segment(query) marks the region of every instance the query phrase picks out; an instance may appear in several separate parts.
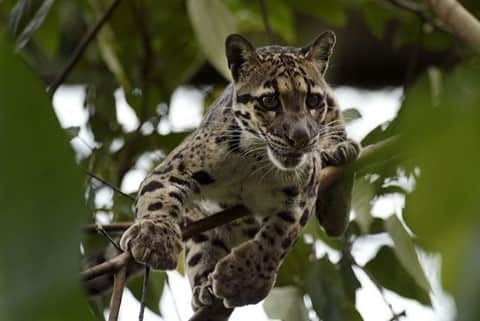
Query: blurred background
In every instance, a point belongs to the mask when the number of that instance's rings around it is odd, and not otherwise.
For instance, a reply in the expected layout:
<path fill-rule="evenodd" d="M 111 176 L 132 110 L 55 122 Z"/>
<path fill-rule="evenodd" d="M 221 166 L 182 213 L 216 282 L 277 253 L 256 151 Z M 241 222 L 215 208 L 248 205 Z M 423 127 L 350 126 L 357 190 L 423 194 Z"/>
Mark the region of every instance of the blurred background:
<path fill-rule="evenodd" d="M 330 239 L 312 218 L 302 237 L 283 265 L 274 290 L 263 303 L 236 310 L 231 320 L 337 321 L 480 320 L 480 205 L 480 71 L 477 51 L 456 36 L 452 27 L 429 7 L 427 1 L 401 0 L 184 0 L 62 0 L 0 0 L 0 198 L 2 223 L 0 233 L 0 320 L 104 320 L 108 314 L 110 293 L 94 296 L 83 288 L 78 273 L 80 261 L 104 250 L 110 243 L 103 235 L 83 233 L 84 224 L 133 221 L 131 200 L 144 176 L 195 128 L 210 105 L 230 80 L 224 53 L 224 38 L 231 33 L 242 33 L 257 46 L 272 44 L 303 46 L 327 28 L 336 31 L 337 43 L 327 76 L 339 100 L 350 136 L 373 152 L 359 163 L 353 188 L 351 222 L 344 238 Z M 189 288 L 180 263 L 178 271 L 150 273 L 145 320 L 186 320 L 191 316 Z M 129 279 L 119 319 L 123 321 L 137 319 L 142 277 Z M 462 0 L 461 4 L 477 18 L 480 14 L 480 1 Z"/>

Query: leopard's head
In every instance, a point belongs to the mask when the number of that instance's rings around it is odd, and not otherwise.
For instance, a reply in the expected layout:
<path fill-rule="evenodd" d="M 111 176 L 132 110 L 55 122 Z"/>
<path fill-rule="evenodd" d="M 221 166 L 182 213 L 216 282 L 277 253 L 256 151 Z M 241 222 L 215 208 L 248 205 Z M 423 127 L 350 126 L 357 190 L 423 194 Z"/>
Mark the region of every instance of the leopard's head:
<path fill-rule="evenodd" d="M 272 46 L 255 49 L 249 41 L 239 35 L 230 35 L 226 40 L 226 54 L 234 85 L 235 97 L 232 108 L 237 121 L 241 127 L 265 143 L 270 161 L 278 168 L 282 170 L 293 170 L 299 167 L 318 142 L 327 113 L 326 98 L 327 85 L 324 78 L 335 42 L 335 36 L 333 32 L 327 31 L 318 36 L 311 44 L 303 48 Z"/>

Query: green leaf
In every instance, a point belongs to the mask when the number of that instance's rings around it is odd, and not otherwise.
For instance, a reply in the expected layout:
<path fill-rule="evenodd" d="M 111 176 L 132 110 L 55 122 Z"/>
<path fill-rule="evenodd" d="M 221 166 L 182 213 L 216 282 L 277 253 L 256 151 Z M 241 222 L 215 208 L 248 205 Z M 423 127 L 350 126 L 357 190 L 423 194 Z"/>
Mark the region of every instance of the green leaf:
<path fill-rule="evenodd" d="M 367 1 L 362 7 L 362 11 L 364 19 L 370 30 L 378 39 L 382 39 L 384 35 L 385 29 L 387 26 L 388 22 L 392 20 L 393 14 L 390 8 L 383 6 L 377 2 L 373 2 Z"/>
<path fill-rule="evenodd" d="M 130 88 L 129 80 L 121 63 L 117 55 L 115 47 L 115 43 L 116 43 L 114 30 L 106 23 L 99 32 L 96 38 L 100 53 L 102 58 L 109 69 L 115 76 L 120 85 L 127 90 Z M 98 3 L 96 0 L 89 0 L 89 3 L 93 10 L 95 15 L 96 19 L 100 19 L 102 12 Z"/>
<path fill-rule="evenodd" d="M 85 321 L 94 319 L 88 308 L 78 273 L 80 262 L 79 248 L 81 232 L 87 213 L 83 198 L 83 177 L 74 160 L 74 156 L 65 133 L 59 125 L 50 102 L 43 87 L 31 73 L 27 66 L 12 53 L 13 49 L 5 43 L 4 37 L 0 37 L 0 90 L 0 145 L 4 149 L 0 156 L 0 203 L 2 207 L 2 223 L 0 227 L 0 292 L 2 296 L 0 303 L 0 319 L 11 321 L 63 321 L 66 317 L 72 321 Z"/>
<path fill-rule="evenodd" d="M 383 246 L 372 260 L 368 262 L 364 268 L 373 279 L 383 287 L 392 291 L 404 297 L 410 298 L 426 305 L 432 305 L 429 296 L 429 292 L 421 287 L 404 267 L 391 247 Z"/>
<path fill-rule="evenodd" d="M 81 128 L 78 126 L 74 126 L 66 128 L 65 127 L 65 131 L 69 138 L 72 139 L 76 138 L 77 137 L 79 133 Z"/>
<path fill-rule="evenodd" d="M 309 269 L 305 277 L 306 292 L 310 296 L 314 308 L 321 320 L 328 321 L 343 321 L 347 320 L 356 321 L 362 320 L 361 316 L 355 308 L 354 303 L 349 300 L 351 293 L 347 294 L 345 285 L 340 273 L 335 266 L 325 257 L 309 264 Z"/>
<path fill-rule="evenodd" d="M 361 284 L 353 271 L 351 262 L 343 256 L 339 263 L 337 264 L 339 268 L 340 274 L 342 278 L 345 291 L 345 293 L 349 301 L 355 303 L 356 301 L 356 290 L 361 288 Z"/>
<path fill-rule="evenodd" d="M 15 34 L 17 33 L 19 27 L 22 20 L 31 10 L 31 0 L 18 0 L 13 8 L 10 13 L 7 25 L 7 28 L 10 33 Z"/>
<path fill-rule="evenodd" d="M 16 41 L 16 48 L 19 49 L 23 48 L 28 42 L 36 31 L 42 24 L 49 12 L 51 8 L 54 3 L 54 0 L 45 0 L 40 7 L 36 13 L 33 18 L 28 24 L 19 36 Z"/>
<path fill-rule="evenodd" d="M 188 13 L 197 39 L 208 60 L 215 68 L 219 72 L 227 79 L 231 78 L 226 59 L 224 45 L 226 37 L 236 31 L 236 27 L 235 18 L 221 0 L 188 0 L 187 5 Z"/>
<path fill-rule="evenodd" d="M 303 289 L 304 285 L 304 280 L 302 276 L 306 273 L 310 259 L 314 254 L 313 250 L 313 246 L 310 244 L 306 244 L 303 240 L 299 240 L 291 251 L 287 255 L 285 260 L 282 264 L 278 273 L 276 282 L 276 286 L 282 287 L 287 286 L 293 285 Z"/>
<path fill-rule="evenodd" d="M 419 169 L 414 191 L 407 195 L 406 205 L 404 213 L 405 220 L 423 246 L 429 250 L 442 253 L 442 285 L 455 296 L 458 309 L 458 320 L 479 320 L 477 315 L 480 289 L 478 274 L 470 271 L 478 271 L 478 240 L 480 221 L 478 209 L 478 195 L 480 195 L 480 173 L 478 166 L 480 159 L 479 139 L 480 135 L 480 92 L 477 87 L 480 82 L 480 64 L 478 60 L 461 64 L 453 71 L 442 76 L 442 91 L 437 91 L 438 97 L 432 94 L 432 86 L 426 74 L 407 93 L 399 123 L 407 143 L 402 147 Z"/>
<path fill-rule="evenodd" d="M 131 221 L 134 219 L 133 208 L 133 201 L 129 198 L 116 192 L 114 192 L 113 197 L 114 206 L 113 207 L 114 217 L 114 221 Z"/>
<path fill-rule="evenodd" d="M 342 112 L 344 120 L 347 124 L 362 118 L 362 116 L 358 109 L 352 108 L 348 108 L 350 109 L 347 109 Z"/>
<path fill-rule="evenodd" d="M 159 306 L 160 301 L 166 281 L 167 276 L 166 272 L 156 271 L 150 271 L 147 289 L 146 303 L 146 307 L 161 317 L 161 312 Z M 142 291 L 143 287 L 143 274 L 141 274 L 132 279 L 128 282 L 127 286 L 130 290 L 137 300 L 141 300 Z"/>
<path fill-rule="evenodd" d="M 318 221 L 314 219 L 310 219 L 304 229 L 303 233 L 312 236 L 317 240 L 319 240 L 327 245 L 333 249 L 341 251 L 344 245 L 342 238 L 330 237 L 320 225 Z"/>
<path fill-rule="evenodd" d="M 254 1 L 248 1 L 228 0 L 226 3 L 236 18 L 239 31 L 244 32 L 265 32 L 265 24 L 261 12 L 261 7 L 259 3 Z M 293 14 L 290 6 L 284 1 L 277 1 L 267 3 L 268 18 L 271 30 L 288 43 L 293 43 L 296 39 L 295 27 Z"/>
<path fill-rule="evenodd" d="M 264 302 L 264 310 L 268 317 L 272 319 L 279 319 L 283 321 L 309 321 L 308 312 L 303 301 L 303 297 L 298 289 L 292 286 L 288 286 L 290 287 L 274 288 L 267 297 Z"/>
<path fill-rule="evenodd" d="M 392 214 L 385 222 L 387 231 L 392 238 L 395 246 L 394 249 L 396 255 L 403 266 L 415 280 L 425 291 L 429 292 L 431 288 L 428 280 L 418 258 L 415 246 L 410 236 L 396 216 Z"/>
<path fill-rule="evenodd" d="M 103 311 L 101 302 L 98 301 L 101 301 L 97 298 L 96 300 L 90 300 L 89 305 L 91 311 L 94 315 L 96 319 L 96 321 L 106 321 L 105 318 L 104 312 Z"/>
<path fill-rule="evenodd" d="M 297 0 L 294 1 L 290 0 L 288 1 L 292 7 L 307 15 L 318 17 L 331 26 L 339 27 L 345 25 L 347 21 L 347 16 L 345 11 L 345 7 L 343 2 L 338 0 L 328 0 L 312 2 L 313 1 Z"/>
<path fill-rule="evenodd" d="M 363 233 L 367 233 L 370 225 L 373 219 L 371 214 L 372 206 L 372 202 L 375 195 L 374 190 L 372 186 L 365 177 L 363 177 L 355 180 L 352 193 L 352 207 L 355 213 L 355 221 L 357 222 Z"/>

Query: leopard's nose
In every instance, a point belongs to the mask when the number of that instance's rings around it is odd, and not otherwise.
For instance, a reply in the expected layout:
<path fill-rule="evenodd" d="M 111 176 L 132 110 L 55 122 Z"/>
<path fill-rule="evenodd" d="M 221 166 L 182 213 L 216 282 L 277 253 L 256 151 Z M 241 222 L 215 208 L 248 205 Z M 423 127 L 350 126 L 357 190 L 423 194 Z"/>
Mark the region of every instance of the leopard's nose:
<path fill-rule="evenodd" d="M 307 146 L 310 141 L 311 137 L 311 136 L 307 128 L 302 126 L 297 126 L 293 128 L 292 129 L 287 137 L 287 140 L 292 147 L 298 148 L 302 148 Z"/>

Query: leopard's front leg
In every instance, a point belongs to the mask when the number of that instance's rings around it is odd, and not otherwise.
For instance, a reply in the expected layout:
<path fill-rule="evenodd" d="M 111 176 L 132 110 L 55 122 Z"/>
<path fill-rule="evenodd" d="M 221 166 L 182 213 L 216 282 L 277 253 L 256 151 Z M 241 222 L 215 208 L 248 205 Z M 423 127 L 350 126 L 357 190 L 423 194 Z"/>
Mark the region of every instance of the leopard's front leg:
<path fill-rule="evenodd" d="M 193 154 L 192 150 L 196 147 L 190 140 L 186 140 L 160 165 L 142 182 L 135 207 L 136 221 L 122 236 L 120 243 L 123 250 L 130 251 L 135 261 L 145 264 L 155 269 L 175 269 L 178 257 L 183 248 L 181 229 L 184 219 L 184 206 L 191 199 L 193 194 L 198 193 L 203 185 L 212 183 L 214 179 L 200 160 L 204 155 L 199 153 Z"/>
<path fill-rule="evenodd" d="M 274 285 L 279 267 L 288 251 L 295 242 L 308 219 L 313 200 L 301 201 L 299 205 L 284 211 L 279 211 L 266 218 L 261 228 L 254 238 L 234 248 L 231 253 L 218 262 L 214 272 L 210 275 L 214 294 L 221 299 L 226 307 L 234 307 L 257 303 L 266 297 Z"/>
<path fill-rule="evenodd" d="M 174 170 L 164 173 L 160 169 L 164 167 L 170 168 L 167 163 L 148 176 L 141 185 L 135 208 L 137 215 L 135 222 L 123 235 L 120 242 L 122 249 L 130 252 L 136 262 L 145 264 L 155 269 L 167 270 L 176 268 L 178 256 L 183 248 L 181 232 L 183 205 L 187 196 L 191 191 L 189 178 Z M 174 182 L 185 182 L 180 184 Z"/>

